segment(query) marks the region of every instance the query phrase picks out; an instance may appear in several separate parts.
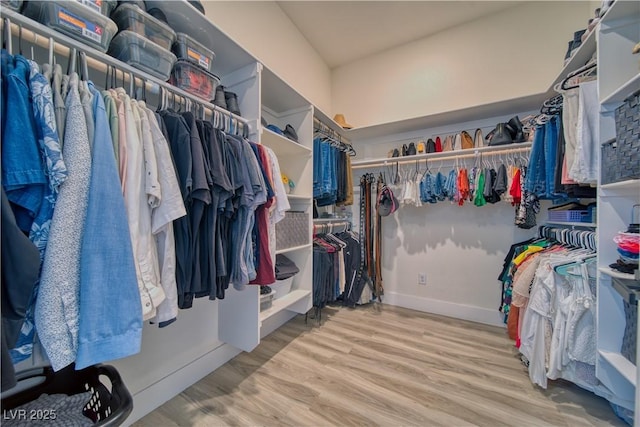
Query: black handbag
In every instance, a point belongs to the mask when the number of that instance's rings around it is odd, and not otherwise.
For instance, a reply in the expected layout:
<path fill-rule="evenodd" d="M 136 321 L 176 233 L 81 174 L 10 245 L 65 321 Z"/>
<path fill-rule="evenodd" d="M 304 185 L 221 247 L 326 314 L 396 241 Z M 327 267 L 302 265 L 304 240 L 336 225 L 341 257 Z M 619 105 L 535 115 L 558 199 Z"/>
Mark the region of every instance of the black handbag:
<path fill-rule="evenodd" d="M 512 137 L 506 126 L 506 123 L 498 123 L 498 124 L 492 133 L 493 134 L 489 143 L 489 146 L 505 145 L 513 143 Z"/>

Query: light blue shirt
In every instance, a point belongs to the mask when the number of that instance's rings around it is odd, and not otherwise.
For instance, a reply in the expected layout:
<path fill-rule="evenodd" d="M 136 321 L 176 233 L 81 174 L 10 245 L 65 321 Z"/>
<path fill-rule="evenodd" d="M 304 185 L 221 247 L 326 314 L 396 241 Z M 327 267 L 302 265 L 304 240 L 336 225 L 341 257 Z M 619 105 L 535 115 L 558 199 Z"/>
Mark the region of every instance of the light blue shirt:
<path fill-rule="evenodd" d="M 128 223 L 105 105 L 102 97 L 93 84 L 89 83 L 90 90 L 93 95 L 93 113 L 95 124 L 92 158 L 92 169 L 86 221 L 81 250 L 80 283 L 80 319 L 76 368 L 80 369 L 98 363 L 130 356 L 140 351 L 142 331 L 142 313 Z"/>

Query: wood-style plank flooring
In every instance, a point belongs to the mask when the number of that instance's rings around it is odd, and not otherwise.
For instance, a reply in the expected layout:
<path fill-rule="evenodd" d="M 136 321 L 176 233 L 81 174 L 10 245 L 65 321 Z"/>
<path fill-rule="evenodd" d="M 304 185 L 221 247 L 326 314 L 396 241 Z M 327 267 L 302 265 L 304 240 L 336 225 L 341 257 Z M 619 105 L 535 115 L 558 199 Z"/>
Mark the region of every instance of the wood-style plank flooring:
<path fill-rule="evenodd" d="M 515 349 L 503 329 L 384 305 L 355 308 L 325 308 L 321 327 L 312 319 L 305 325 L 304 316 L 298 316 L 264 339 L 253 352 L 241 354 L 136 423 L 135 427 L 184 426 L 436 426 L 575 426 L 626 425 L 615 416 L 607 401 L 566 382 L 551 382 L 546 391 L 532 385 Z"/>

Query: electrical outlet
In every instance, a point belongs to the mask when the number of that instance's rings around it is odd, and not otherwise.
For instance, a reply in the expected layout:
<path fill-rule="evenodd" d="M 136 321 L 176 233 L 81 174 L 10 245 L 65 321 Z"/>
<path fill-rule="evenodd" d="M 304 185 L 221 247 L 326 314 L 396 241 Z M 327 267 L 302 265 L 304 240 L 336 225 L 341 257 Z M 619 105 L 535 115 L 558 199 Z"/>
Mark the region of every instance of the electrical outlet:
<path fill-rule="evenodd" d="M 422 272 L 418 273 L 418 284 L 421 285 L 426 285 L 427 281 L 426 273 Z"/>

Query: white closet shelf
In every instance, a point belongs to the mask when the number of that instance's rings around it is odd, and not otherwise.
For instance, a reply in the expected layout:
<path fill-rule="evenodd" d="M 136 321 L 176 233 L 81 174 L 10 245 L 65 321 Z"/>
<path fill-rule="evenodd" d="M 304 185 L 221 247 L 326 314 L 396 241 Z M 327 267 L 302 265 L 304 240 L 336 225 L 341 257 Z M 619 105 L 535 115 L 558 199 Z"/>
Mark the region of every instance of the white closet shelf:
<path fill-rule="evenodd" d="M 573 222 L 551 221 L 546 221 L 547 224 L 559 225 L 566 226 L 577 227 L 581 227 L 596 228 L 598 224 L 594 223 Z"/>
<path fill-rule="evenodd" d="M 586 39 L 570 58 L 550 86 L 550 90 L 554 90 L 554 86 L 564 80 L 567 75 L 588 63 L 596 51 L 596 36 L 597 28 L 594 28 L 588 35 Z"/>
<path fill-rule="evenodd" d="M 388 136 L 442 126 L 458 124 L 475 120 L 525 112 L 539 109 L 543 102 L 555 94 L 551 89 L 550 91 L 525 96 L 451 111 L 439 112 L 428 115 L 352 129 L 344 131 L 349 140 L 354 141 Z"/>
<path fill-rule="evenodd" d="M 312 197 L 311 195 L 303 195 L 291 194 L 287 194 L 287 197 L 291 203 L 292 202 L 294 201 L 296 202 L 311 201 Z"/>
<path fill-rule="evenodd" d="M 524 143 L 517 143 L 506 145 L 492 146 L 470 149 L 441 152 L 399 157 L 389 157 L 369 159 L 357 160 L 352 162 L 352 167 L 357 168 L 377 165 L 381 166 L 385 165 L 398 163 L 402 164 L 407 163 L 412 163 L 416 161 L 428 159 L 429 160 L 438 160 L 471 157 L 480 154 L 497 154 L 514 152 L 530 150 L 532 146 L 532 142 L 526 142 Z"/>
<path fill-rule="evenodd" d="M 275 113 L 276 116 L 281 113 L 293 110 L 306 108 L 307 109 L 311 106 L 311 102 L 297 92 L 287 83 L 269 68 L 264 67 L 262 73 L 262 105 Z"/>
<path fill-rule="evenodd" d="M 287 295 L 283 297 L 278 299 L 274 299 L 271 307 L 265 310 L 260 312 L 260 320 L 261 322 L 286 309 L 303 299 L 311 295 L 311 290 L 291 290 Z"/>
<path fill-rule="evenodd" d="M 620 272 L 612 269 L 613 268 L 607 267 L 599 267 L 598 270 L 602 273 L 611 277 L 617 278 L 620 279 L 635 280 L 635 278 L 633 274 L 629 274 Z"/>
<path fill-rule="evenodd" d="M 622 19 L 632 19 L 640 14 L 640 4 L 636 1 L 616 1 L 601 19 L 600 25 L 608 25 L 613 22 Z"/>
<path fill-rule="evenodd" d="M 282 254 L 296 251 L 310 248 L 313 245 L 310 243 L 308 244 L 302 245 L 276 250 L 276 254 Z"/>
<path fill-rule="evenodd" d="M 607 184 L 601 185 L 599 190 L 609 193 L 636 195 L 640 196 L 640 179 L 633 179 Z"/>
<path fill-rule="evenodd" d="M 314 116 L 321 122 L 326 125 L 343 138 L 343 141 L 348 138 L 346 137 L 350 130 L 345 129 L 341 127 L 341 126 L 325 113 L 317 107 L 314 107 Z"/>
<path fill-rule="evenodd" d="M 278 157 L 290 155 L 303 155 L 305 154 L 311 156 L 312 152 L 312 149 L 308 148 L 285 137 L 276 133 L 265 127 L 262 127 L 262 144 L 271 148 L 272 148 Z"/>
<path fill-rule="evenodd" d="M 622 85 L 616 90 L 604 98 L 601 102 L 603 104 L 623 102 L 622 101 L 631 94 L 640 89 L 640 72 L 639 72 Z"/>
<path fill-rule="evenodd" d="M 598 350 L 598 354 L 604 359 L 613 367 L 628 381 L 635 386 L 636 384 L 636 378 L 637 370 L 636 366 L 627 359 L 619 352 L 614 352 L 603 350 Z"/>

